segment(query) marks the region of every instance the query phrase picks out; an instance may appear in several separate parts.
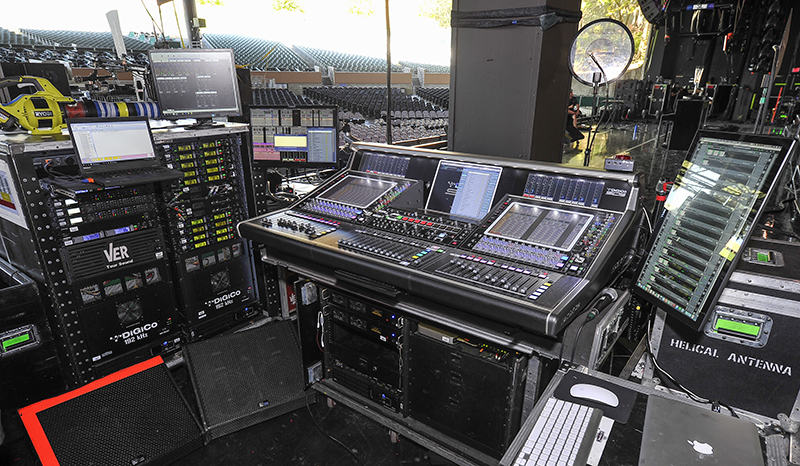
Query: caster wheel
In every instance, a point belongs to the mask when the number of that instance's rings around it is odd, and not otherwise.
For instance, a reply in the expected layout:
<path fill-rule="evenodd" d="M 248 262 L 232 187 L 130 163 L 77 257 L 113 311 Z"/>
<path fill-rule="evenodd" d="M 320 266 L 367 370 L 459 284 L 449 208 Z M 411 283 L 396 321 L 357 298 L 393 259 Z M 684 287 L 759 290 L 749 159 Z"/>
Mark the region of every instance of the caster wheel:
<path fill-rule="evenodd" d="M 329 409 L 330 408 L 334 408 L 336 405 L 336 401 L 330 398 L 326 398 L 326 403 Z"/>
<path fill-rule="evenodd" d="M 398 442 L 400 438 L 399 434 L 397 432 L 390 430 L 389 429 L 389 434 L 391 443 L 394 444 Z"/>

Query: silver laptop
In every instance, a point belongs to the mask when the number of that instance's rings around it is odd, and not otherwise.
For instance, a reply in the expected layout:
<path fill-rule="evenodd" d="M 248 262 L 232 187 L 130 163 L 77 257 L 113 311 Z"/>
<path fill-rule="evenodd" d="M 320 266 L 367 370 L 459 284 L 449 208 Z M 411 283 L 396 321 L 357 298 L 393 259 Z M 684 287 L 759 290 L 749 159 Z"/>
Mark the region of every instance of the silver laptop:
<path fill-rule="evenodd" d="M 671 400 L 657 396 L 649 396 L 647 406 L 639 465 L 658 466 L 722 465 L 727 466 L 764 466 L 761 446 L 756 426 L 752 422 L 732 417 L 727 412 L 721 413 L 712 412 L 709 408 L 700 408 L 681 402 Z"/>

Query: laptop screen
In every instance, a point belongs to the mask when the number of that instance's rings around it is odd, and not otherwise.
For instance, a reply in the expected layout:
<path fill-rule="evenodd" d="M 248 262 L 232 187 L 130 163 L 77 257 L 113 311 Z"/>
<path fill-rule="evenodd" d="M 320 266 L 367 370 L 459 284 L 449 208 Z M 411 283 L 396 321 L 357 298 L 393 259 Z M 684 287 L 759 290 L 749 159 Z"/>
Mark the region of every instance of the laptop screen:
<path fill-rule="evenodd" d="M 68 122 L 70 132 L 82 169 L 90 171 L 108 171 L 139 167 L 154 166 L 158 164 L 149 126 L 146 119 L 103 119 L 105 120 L 88 121 L 74 120 Z"/>

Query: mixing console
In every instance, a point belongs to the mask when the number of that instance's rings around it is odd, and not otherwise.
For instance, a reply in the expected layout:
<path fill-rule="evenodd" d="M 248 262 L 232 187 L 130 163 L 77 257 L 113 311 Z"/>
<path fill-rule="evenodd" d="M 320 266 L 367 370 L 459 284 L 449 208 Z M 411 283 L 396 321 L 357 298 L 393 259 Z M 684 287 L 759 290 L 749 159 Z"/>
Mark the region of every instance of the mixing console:
<path fill-rule="evenodd" d="M 539 334 L 556 336 L 613 276 L 626 267 L 638 217 L 638 176 L 533 163 L 508 162 L 466 155 L 365 144 L 358 144 L 350 166 L 289 209 L 239 223 L 241 235 L 263 243 L 269 260 L 302 268 L 312 264 L 318 273 L 328 273 L 333 281 L 344 275 L 364 278 L 365 287 L 378 282 L 403 293 Z"/>

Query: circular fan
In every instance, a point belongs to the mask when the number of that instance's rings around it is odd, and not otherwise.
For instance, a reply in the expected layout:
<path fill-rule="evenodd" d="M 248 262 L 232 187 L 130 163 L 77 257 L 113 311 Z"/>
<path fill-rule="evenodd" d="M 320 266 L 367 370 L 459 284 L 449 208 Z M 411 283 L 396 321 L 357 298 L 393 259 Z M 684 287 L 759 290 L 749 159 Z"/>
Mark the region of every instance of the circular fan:
<path fill-rule="evenodd" d="M 117 314 L 120 324 L 124 327 L 129 327 L 141 321 L 143 314 L 143 309 L 138 299 L 134 299 L 136 300 L 119 303 L 116 307 Z"/>
<path fill-rule="evenodd" d="M 626 71 L 631 62 L 634 52 L 634 42 L 632 34 L 624 24 L 616 20 L 606 18 L 593 21 L 581 28 L 575 37 L 570 48 L 569 63 L 571 73 L 580 82 L 588 86 L 601 85 L 616 80 Z"/>

